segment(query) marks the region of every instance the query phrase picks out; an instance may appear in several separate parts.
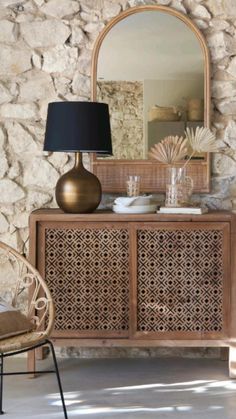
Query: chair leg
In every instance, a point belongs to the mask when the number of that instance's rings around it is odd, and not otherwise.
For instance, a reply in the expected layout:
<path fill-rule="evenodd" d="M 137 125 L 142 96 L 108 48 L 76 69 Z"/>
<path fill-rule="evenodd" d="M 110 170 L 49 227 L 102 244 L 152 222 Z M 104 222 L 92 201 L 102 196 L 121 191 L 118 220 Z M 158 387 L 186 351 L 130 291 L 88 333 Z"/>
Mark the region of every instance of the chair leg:
<path fill-rule="evenodd" d="M 63 392 L 60 377 L 59 371 L 56 358 L 54 347 L 51 341 L 48 340 L 47 342 L 49 345 L 51 349 L 53 359 L 58 383 L 60 394 L 61 399 L 63 408 L 64 414 L 65 419 L 68 419 L 66 407 Z"/>
<path fill-rule="evenodd" d="M 3 355 L 1 352 L 0 357 L 0 415 L 4 414 L 3 409 L 2 411 L 3 395 L 3 358 L 4 360 Z"/>

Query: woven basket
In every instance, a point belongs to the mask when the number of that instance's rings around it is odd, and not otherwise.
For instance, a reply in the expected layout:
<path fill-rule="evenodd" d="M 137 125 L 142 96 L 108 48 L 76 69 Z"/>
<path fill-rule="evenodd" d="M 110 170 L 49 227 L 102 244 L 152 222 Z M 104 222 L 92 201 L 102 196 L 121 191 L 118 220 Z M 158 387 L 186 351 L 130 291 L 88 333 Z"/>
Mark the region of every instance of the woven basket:
<path fill-rule="evenodd" d="M 187 117 L 189 121 L 199 121 L 203 120 L 204 116 L 204 100 L 202 99 L 190 99 L 188 103 Z"/>
<path fill-rule="evenodd" d="M 180 120 L 181 116 L 181 113 L 174 107 L 168 107 L 154 106 L 150 108 L 148 114 L 148 120 L 151 121 L 176 121 Z"/>

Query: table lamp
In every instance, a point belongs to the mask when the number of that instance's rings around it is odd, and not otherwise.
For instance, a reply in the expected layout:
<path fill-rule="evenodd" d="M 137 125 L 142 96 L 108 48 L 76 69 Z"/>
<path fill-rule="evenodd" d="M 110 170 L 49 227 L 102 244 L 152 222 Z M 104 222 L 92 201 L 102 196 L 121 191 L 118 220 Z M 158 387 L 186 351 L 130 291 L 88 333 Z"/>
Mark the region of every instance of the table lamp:
<path fill-rule="evenodd" d="M 56 200 L 59 206 L 64 212 L 75 213 L 86 213 L 93 212 L 98 206 L 101 200 L 102 191 L 100 181 L 95 175 L 84 168 L 82 158 L 82 152 L 92 153 L 100 153 L 104 155 L 112 154 L 111 135 L 108 105 L 103 103 L 91 102 L 51 102 L 48 107 L 44 148 L 45 151 L 61 152 L 75 152 L 75 164 L 73 168 L 59 178 L 56 187 Z"/>

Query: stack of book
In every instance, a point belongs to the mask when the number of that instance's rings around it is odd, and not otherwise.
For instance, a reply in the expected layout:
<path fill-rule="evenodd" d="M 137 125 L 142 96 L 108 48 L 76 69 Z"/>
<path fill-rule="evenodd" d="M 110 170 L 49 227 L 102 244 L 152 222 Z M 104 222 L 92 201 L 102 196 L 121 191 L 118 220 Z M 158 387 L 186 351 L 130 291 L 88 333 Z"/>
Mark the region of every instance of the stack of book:
<path fill-rule="evenodd" d="M 170 214 L 203 214 L 208 212 L 208 208 L 206 207 L 165 207 L 163 206 L 158 209 L 157 213 Z"/>

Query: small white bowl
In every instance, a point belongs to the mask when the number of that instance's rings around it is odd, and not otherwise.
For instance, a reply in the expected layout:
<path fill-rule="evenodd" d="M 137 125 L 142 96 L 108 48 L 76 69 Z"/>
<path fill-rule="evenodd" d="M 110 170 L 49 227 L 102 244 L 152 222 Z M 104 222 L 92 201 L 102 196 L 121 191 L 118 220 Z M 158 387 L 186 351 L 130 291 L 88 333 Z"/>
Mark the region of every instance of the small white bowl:
<path fill-rule="evenodd" d="M 151 199 L 152 201 L 152 197 L 150 194 L 149 196 L 145 196 L 129 197 L 120 197 L 115 199 L 114 205 L 122 205 L 123 207 L 140 206 L 146 205 L 150 205 L 152 204 Z"/>
<path fill-rule="evenodd" d="M 113 210 L 115 213 L 126 214 L 138 214 L 151 213 L 155 213 L 157 210 L 157 206 L 156 204 L 153 204 L 149 205 L 137 205 L 127 206 L 117 205 L 113 205 Z"/>

